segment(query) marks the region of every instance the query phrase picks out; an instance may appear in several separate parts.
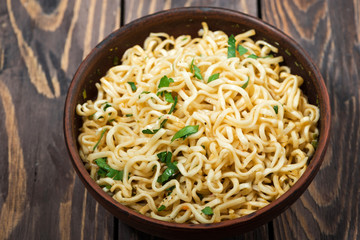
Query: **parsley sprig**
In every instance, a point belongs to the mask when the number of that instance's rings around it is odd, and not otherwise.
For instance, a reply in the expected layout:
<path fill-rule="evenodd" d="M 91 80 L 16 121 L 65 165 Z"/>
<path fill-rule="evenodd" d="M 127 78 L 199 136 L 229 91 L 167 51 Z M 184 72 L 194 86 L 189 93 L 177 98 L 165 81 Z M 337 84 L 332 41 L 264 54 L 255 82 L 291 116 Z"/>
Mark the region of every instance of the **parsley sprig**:
<path fill-rule="evenodd" d="M 216 73 L 212 75 L 208 78 L 208 83 L 209 83 L 219 78 L 220 73 Z"/>
<path fill-rule="evenodd" d="M 276 106 L 273 106 L 273 108 L 276 114 L 278 114 L 278 105 L 274 105 Z"/>
<path fill-rule="evenodd" d="M 135 91 L 137 90 L 136 86 L 134 82 L 128 82 L 128 83 L 131 87 L 132 91 L 136 92 Z"/>
<path fill-rule="evenodd" d="M 94 146 L 93 149 L 94 152 L 95 150 L 99 144 L 105 133 L 108 129 L 104 129 L 101 133 L 101 134 L 100 138 Z"/>
<path fill-rule="evenodd" d="M 165 92 L 165 96 L 168 92 L 166 91 L 160 89 L 164 87 L 169 87 L 170 83 L 172 83 L 175 81 L 171 78 L 168 78 L 165 74 L 160 80 L 158 87 L 158 91 L 157 93 L 158 97 L 159 95 L 163 96 Z"/>
<path fill-rule="evenodd" d="M 179 163 L 175 161 L 173 162 L 171 161 L 172 157 L 172 153 L 167 151 L 165 151 L 157 154 L 158 157 L 160 161 L 161 162 L 165 163 L 167 167 L 163 173 L 158 177 L 157 181 L 162 184 L 164 184 L 170 180 L 176 177 L 176 176 L 178 172 L 177 163 Z"/>
<path fill-rule="evenodd" d="M 190 125 L 181 129 L 172 137 L 171 142 L 179 138 L 182 138 L 183 140 L 189 136 L 198 132 L 199 126 L 200 125 Z"/>
<path fill-rule="evenodd" d="M 236 56 L 236 50 L 235 45 L 236 41 L 234 36 L 232 33 L 231 35 L 228 39 L 228 51 L 227 58 L 237 57 Z"/>
<path fill-rule="evenodd" d="M 241 87 L 241 88 L 246 89 L 247 85 L 248 87 L 249 80 L 249 76 L 248 79 Z"/>
<path fill-rule="evenodd" d="M 190 69 L 191 73 L 193 73 L 195 77 L 199 79 L 200 80 L 204 79 L 203 78 L 201 74 L 201 70 L 194 64 L 194 59 L 193 59 L 190 65 Z"/>
<path fill-rule="evenodd" d="M 238 53 L 239 51 L 240 56 L 241 56 L 248 52 L 248 50 L 246 48 L 239 44 L 237 48 Z"/>
<path fill-rule="evenodd" d="M 98 174 L 101 177 L 109 177 L 115 180 L 123 180 L 123 171 L 116 170 L 110 167 L 106 162 L 107 158 L 98 158 L 100 159 L 96 159 L 95 162 L 99 167 Z"/>
<path fill-rule="evenodd" d="M 203 209 L 202 208 L 202 212 L 206 215 L 211 215 L 209 216 L 213 215 L 213 209 L 212 211 L 211 207 L 208 206 L 206 207 Z"/>

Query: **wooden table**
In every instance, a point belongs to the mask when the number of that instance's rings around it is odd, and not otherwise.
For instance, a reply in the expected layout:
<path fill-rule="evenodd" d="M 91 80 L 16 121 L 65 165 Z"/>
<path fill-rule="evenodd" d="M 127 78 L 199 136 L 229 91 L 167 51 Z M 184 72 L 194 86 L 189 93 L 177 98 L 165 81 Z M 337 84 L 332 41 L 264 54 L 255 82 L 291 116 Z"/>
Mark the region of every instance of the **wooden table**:
<path fill-rule="evenodd" d="M 233 0 L 229 1 L 171 0 L 146 1 L 136 0 L 61 0 L 54 1 L 36 0 L 0 0 L 0 7 L 0 198 L 0 239 L 159 239 L 126 226 L 95 202 L 85 189 L 72 168 L 63 138 L 63 110 L 65 96 L 72 77 L 81 61 L 97 43 L 114 30 L 142 16 L 170 8 L 186 6 L 218 6 L 233 9 L 259 17 L 290 35 L 306 49 L 321 70 L 329 92 L 332 109 L 332 132 L 329 146 L 322 168 L 309 188 L 295 204 L 274 220 L 249 233 L 237 235 L 231 239 L 360 239 L 360 104 L 360 0 L 306 0 Z"/>

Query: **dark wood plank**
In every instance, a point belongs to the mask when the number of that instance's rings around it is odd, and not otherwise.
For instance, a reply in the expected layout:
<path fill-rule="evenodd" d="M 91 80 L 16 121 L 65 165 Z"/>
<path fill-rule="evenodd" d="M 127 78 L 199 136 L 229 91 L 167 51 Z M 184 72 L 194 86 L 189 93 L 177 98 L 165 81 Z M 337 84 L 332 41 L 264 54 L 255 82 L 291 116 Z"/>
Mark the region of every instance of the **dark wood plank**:
<path fill-rule="evenodd" d="M 332 124 L 330 144 L 323 165 L 315 179 L 303 196 L 288 210 L 274 221 L 274 233 L 276 239 L 360 239 L 360 224 L 359 220 L 360 212 L 360 183 L 359 179 L 360 171 L 360 156 L 359 152 L 360 132 L 360 107 L 359 103 L 360 75 L 359 71 L 360 53 L 360 3 L 356 0 L 303 1 L 275 0 L 268 1 L 262 0 L 262 15 L 265 20 L 283 30 L 299 42 L 308 52 L 321 70 L 329 92 L 332 109 Z"/>
<path fill-rule="evenodd" d="M 87 192 L 73 170 L 68 156 L 63 137 L 62 121 L 63 107 L 66 91 L 71 79 L 82 59 L 98 41 L 120 25 L 120 1 L 81 0 L 69 1 L 3 0 L 0 5 L 0 111 L 1 115 L 0 126 L 1 154 L 0 169 L 1 174 L 0 191 L 0 239 L 90 239 L 113 238 L 114 230 L 114 217 L 100 206 L 95 201 Z"/>
<path fill-rule="evenodd" d="M 214 6 L 227 8 L 232 9 L 250 14 L 256 16 L 257 14 L 257 6 L 256 1 L 248 0 L 237 1 L 233 0 L 229 1 L 213 0 L 215 1 L 193 0 L 168 1 L 162 0 L 154 0 L 150 1 L 142 0 L 126 0 L 125 3 L 125 8 L 124 13 L 125 24 L 130 22 L 140 17 L 157 12 L 162 10 L 166 10 L 172 8 L 188 6 Z M 118 234 L 120 239 L 146 239 L 150 240 L 157 239 L 162 239 L 141 232 L 129 227 L 123 223 L 119 221 Z M 238 240 L 247 239 L 268 239 L 268 226 L 264 225 L 255 230 L 245 234 L 238 234 L 231 238 L 226 239 L 234 239 Z"/>
<path fill-rule="evenodd" d="M 257 1 L 251 0 L 229 0 L 225 1 L 221 0 L 150 0 L 152 1 L 144 0 L 125 0 L 125 7 L 124 16 L 125 24 L 143 16 L 167 9 L 180 7 L 201 6 L 205 6 L 222 7 L 232 9 L 252 15 L 257 17 Z"/>

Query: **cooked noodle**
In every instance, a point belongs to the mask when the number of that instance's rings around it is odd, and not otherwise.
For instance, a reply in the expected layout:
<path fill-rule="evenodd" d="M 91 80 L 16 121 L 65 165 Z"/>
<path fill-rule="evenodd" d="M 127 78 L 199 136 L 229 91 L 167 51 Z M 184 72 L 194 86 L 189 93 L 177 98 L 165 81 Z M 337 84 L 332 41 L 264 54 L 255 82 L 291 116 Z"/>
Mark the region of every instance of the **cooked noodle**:
<path fill-rule="evenodd" d="M 292 75 L 289 67 L 279 65 L 283 60 L 282 56 L 271 56 L 277 53 L 277 48 L 262 40 L 255 41 L 250 38 L 256 34 L 253 29 L 235 36 L 236 46 L 241 45 L 246 52 L 236 51 L 236 57 L 228 57 L 228 36 L 222 31 L 210 31 L 204 22 L 203 27 L 199 32 L 199 39 L 186 35 L 175 38 L 165 33 L 153 33 L 144 41 L 144 48 L 137 45 L 124 52 L 121 65 L 112 67 L 96 86 L 98 90 L 97 99 L 77 106 L 77 114 L 83 117 L 83 125 L 78 139 L 80 146 L 80 155 L 92 178 L 117 201 L 145 215 L 161 220 L 180 223 L 211 223 L 240 217 L 251 213 L 267 205 L 289 190 L 306 170 L 308 159 L 313 155 L 318 131 L 316 125 L 319 118 L 319 109 L 309 103 L 299 87 L 304 83 L 300 76 Z M 175 140 L 171 141 L 177 132 L 187 126 L 198 126 L 198 130 Z M 160 152 L 171 152 L 171 162 L 160 162 Z M 161 177 L 168 168 L 174 170 L 169 178 L 161 182 Z M 172 79 L 169 84 L 159 88 L 160 81 Z M 106 163 L 110 168 L 99 165 L 98 159 Z M 218 74 L 218 78 L 209 82 L 209 77 Z"/>

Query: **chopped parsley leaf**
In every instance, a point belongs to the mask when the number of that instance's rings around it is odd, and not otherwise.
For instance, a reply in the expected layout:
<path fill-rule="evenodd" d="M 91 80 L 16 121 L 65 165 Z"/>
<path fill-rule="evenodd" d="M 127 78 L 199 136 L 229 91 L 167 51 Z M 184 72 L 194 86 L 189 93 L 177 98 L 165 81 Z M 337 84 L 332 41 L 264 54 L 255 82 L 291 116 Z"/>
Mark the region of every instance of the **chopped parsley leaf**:
<path fill-rule="evenodd" d="M 312 140 L 311 144 L 314 148 L 315 150 L 318 146 L 318 141 L 316 140 Z"/>
<path fill-rule="evenodd" d="M 167 92 L 165 92 L 165 100 L 170 103 L 174 103 L 174 100 L 171 93 Z"/>
<path fill-rule="evenodd" d="M 212 75 L 208 78 L 208 83 L 209 83 L 219 78 L 220 73 L 216 73 Z"/>
<path fill-rule="evenodd" d="M 128 83 L 131 87 L 132 91 L 136 91 L 137 89 L 134 82 L 128 82 Z"/>
<path fill-rule="evenodd" d="M 175 96 L 175 99 L 173 105 L 172 105 L 170 110 L 169 113 L 170 114 L 174 112 L 175 108 L 176 105 L 178 100 L 178 96 Z"/>
<path fill-rule="evenodd" d="M 99 144 L 102 138 L 107 130 L 108 129 L 104 129 L 101 134 L 100 138 L 93 148 L 93 151 L 95 151 L 95 150 Z"/>
<path fill-rule="evenodd" d="M 171 162 L 169 165 L 167 164 L 168 167 L 165 170 L 158 178 L 157 180 L 158 182 L 163 184 L 165 183 L 175 176 L 175 175 L 178 170 L 177 166 L 177 162 L 175 161 L 176 162 Z"/>
<path fill-rule="evenodd" d="M 110 167 L 106 162 L 107 158 L 98 158 L 100 159 L 96 159 L 95 162 L 99 167 L 98 174 L 101 177 L 109 177 L 115 180 L 122 180 L 123 178 L 123 171 L 116 170 Z"/>
<path fill-rule="evenodd" d="M 158 87 L 158 94 L 157 92 L 158 96 L 160 93 L 162 97 L 163 93 L 159 90 L 164 87 L 169 87 L 170 83 L 172 83 L 175 81 L 171 78 L 168 78 L 165 74 L 160 80 Z"/>
<path fill-rule="evenodd" d="M 157 129 L 156 129 L 153 131 L 149 129 L 146 129 L 142 130 L 142 133 L 147 134 L 154 134 L 159 130 Z"/>
<path fill-rule="evenodd" d="M 158 209 L 158 211 L 161 211 L 166 209 L 167 208 L 163 205 L 161 205 Z"/>
<path fill-rule="evenodd" d="M 163 184 L 170 180 L 170 179 L 175 177 L 177 172 L 178 172 L 177 164 L 176 160 L 175 162 L 171 162 L 172 157 L 172 153 L 170 152 L 164 151 L 166 152 L 161 152 L 157 154 L 158 158 L 159 158 L 160 162 L 166 163 L 167 168 L 165 170 L 158 178 L 157 180 L 158 182 Z"/>
<path fill-rule="evenodd" d="M 241 56 L 248 52 L 248 50 L 246 48 L 239 44 L 237 48 L 238 53 L 239 51 L 240 56 Z"/>
<path fill-rule="evenodd" d="M 250 58 L 255 59 L 260 58 L 258 56 L 254 54 L 251 54 L 246 58 Z"/>
<path fill-rule="evenodd" d="M 227 58 L 229 58 L 236 57 L 236 53 L 235 44 L 236 41 L 234 36 L 232 33 L 231 35 L 228 39 L 228 51 Z"/>
<path fill-rule="evenodd" d="M 244 84 L 240 87 L 244 89 L 248 86 L 249 80 L 249 76 L 247 82 L 244 83 Z"/>
<path fill-rule="evenodd" d="M 105 112 L 107 108 L 112 106 L 112 105 L 106 102 L 105 107 L 104 105 L 103 109 Z"/>
<path fill-rule="evenodd" d="M 161 162 L 166 163 L 171 162 L 172 154 L 171 152 L 163 151 L 165 152 L 161 152 L 157 154 L 158 157 Z"/>
<path fill-rule="evenodd" d="M 142 130 L 142 133 L 147 134 L 153 134 L 157 133 L 160 129 L 164 127 L 164 126 L 167 121 L 167 119 L 163 120 L 160 124 L 160 127 L 157 129 L 152 130 L 148 129 Z"/>
<path fill-rule="evenodd" d="M 201 211 L 206 215 L 213 215 L 213 210 L 208 206 L 206 207 Z"/>
<path fill-rule="evenodd" d="M 191 73 L 193 73 L 195 77 L 199 79 L 200 80 L 204 79 L 203 78 L 201 74 L 201 70 L 195 65 L 194 64 L 194 58 L 191 63 L 190 68 Z"/>
<path fill-rule="evenodd" d="M 134 115 L 132 114 L 127 114 L 124 116 L 128 117 L 132 117 Z"/>
<path fill-rule="evenodd" d="M 172 137 L 171 142 L 179 138 L 183 138 L 184 139 L 189 136 L 196 133 L 198 131 L 199 127 L 199 125 L 190 125 L 181 129 Z"/>
<path fill-rule="evenodd" d="M 276 106 L 273 106 L 273 108 L 276 114 L 278 114 L 278 105 L 274 105 Z"/>
<path fill-rule="evenodd" d="M 164 191 L 168 191 L 167 196 L 169 196 L 172 192 L 174 188 L 175 190 L 175 186 L 171 186 L 173 187 L 170 187 Z"/>

